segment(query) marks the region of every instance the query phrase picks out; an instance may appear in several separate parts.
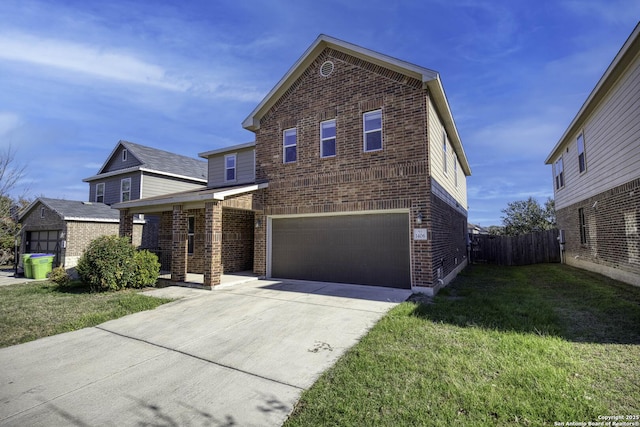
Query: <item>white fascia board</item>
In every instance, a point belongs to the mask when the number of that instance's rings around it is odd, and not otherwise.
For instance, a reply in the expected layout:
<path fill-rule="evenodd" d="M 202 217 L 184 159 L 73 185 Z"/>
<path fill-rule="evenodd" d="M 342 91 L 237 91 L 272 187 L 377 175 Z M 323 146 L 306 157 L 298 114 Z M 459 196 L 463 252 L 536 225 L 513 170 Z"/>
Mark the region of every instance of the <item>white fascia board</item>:
<path fill-rule="evenodd" d="M 621 62 L 623 58 L 629 51 L 635 55 L 638 51 L 638 45 L 640 42 L 640 23 L 638 23 L 602 76 L 583 104 L 580 109 L 550 153 L 545 161 L 545 164 L 552 164 L 565 144 L 567 138 L 575 133 L 575 129 L 582 125 L 582 123 L 590 113 L 591 104 L 597 105 L 600 101 L 599 97 L 610 88 L 602 88 L 608 84 L 609 79 L 615 80 L 612 76 Z"/>
<path fill-rule="evenodd" d="M 206 159 L 207 158 L 213 155 L 220 154 L 233 151 L 238 151 L 243 149 L 255 147 L 255 142 L 248 142 L 250 143 L 245 143 L 227 147 L 213 150 L 205 152 L 199 153 L 198 156 Z"/>
<path fill-rule="evenodd" d="M 127 168 L 109 172 L 99 174 L 86 178 L 81 181 L 85 182 L 89 182 L 119 175 L 126 174 L 138 171 L 142 169 L 140 166 L 135 166 L 133 167 Z"/>
<path fill-rule="evenodd" d="M 269 183 L 259 183 L 261 184 L 256 184 L 248 186 L 226 190 L 221 191 L 213 193 L 213 198 L 217 200 L 223 200 L 227 197 L 257 190 L 267 188 Z"/>
<path fill-rule="evenodd" d="M 135 166 L 133 167 L 119 170 L 97 175 L 83 179 L 83 182 L 87 182 L 94 181 L 135 172 L 139 171 L 151 173 L 164 176 L 182 179 L 199 182 L 207 183 L 207 179 L 198 178 L 190 176 L 183 175 L 170 173 L 163 171 L 151 169 L 140 166 Z"/>

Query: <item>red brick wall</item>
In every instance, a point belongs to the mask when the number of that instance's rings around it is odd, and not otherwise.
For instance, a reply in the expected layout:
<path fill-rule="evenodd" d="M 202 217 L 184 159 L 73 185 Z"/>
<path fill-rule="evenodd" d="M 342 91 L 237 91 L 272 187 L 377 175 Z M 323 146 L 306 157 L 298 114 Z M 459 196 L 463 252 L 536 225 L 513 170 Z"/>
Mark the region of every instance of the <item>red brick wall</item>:
<path fill-rule="evenodd" d="M 430 211 L 428 175 L 428 150 L 426 114 L 426 91 L 420 82 L 327 48 L 262 120 L 256 135 L 256 175 L 258 180 L 269 180 L 269 187 L 264 191 L 266 215 L 341 212 L 371 210 L 404 209 L 414 218 L 417 212 L 422 212 L 426 222 Z M 383 151 L 363 153 L 363 113 L 380 108 L 383 110 Z M 419 286 L 432 286 L 433 277 L 429 242 L 412 242 L 413 284 Z M 336 118 L 337 156 L 332 158 L 320 158 L 319 122 L 331 118 Z M 282 130 L 297 126 L 297 163 L 282 164 Z M 256 272 L 265 271 L 265 234 L 260 230 L 256 230 Z M 319 66 L 326 60 L 334 61 L 335 70 L 328 78 L 319 75 Z M 444 251 L 449 258 L 452 250 L 447 247 Z"/>
<path fill-rule="evenodd" d="M 636 179 L 565 208 L 560 209 L 556 212 L 558 229 L 565 231 L 565 257 L 570 261 L 574 259 L 585 261 L 624 271 L 636 275 L 640 275 L 640 179 Z M 584 211 L 587 241 L 585 245 L 581 243 L 578 211 L 581 207 Z"/>

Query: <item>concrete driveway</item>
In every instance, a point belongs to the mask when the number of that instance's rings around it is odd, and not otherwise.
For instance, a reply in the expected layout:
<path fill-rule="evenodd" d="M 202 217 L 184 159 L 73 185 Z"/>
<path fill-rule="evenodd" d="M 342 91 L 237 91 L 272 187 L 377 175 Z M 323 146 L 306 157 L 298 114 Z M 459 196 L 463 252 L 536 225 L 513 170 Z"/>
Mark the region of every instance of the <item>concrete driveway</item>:
<path fill-rule="evenodd" d="M 183 298 L 150 311 L 139 313 L 89 328 L 7 348 L 0 349 L 0 425 L 31 426 L 75 425 L 80 426 L 233 426 L 280 426 L 284 421 L 303 392 L 350 347 L 356 343 L 389 309 L 409 296 L 411 291 L 372 287 L 306 282 L 254 281 L 237 286 L 209 291 L 172 287 L 150 291 L 156 295 L 178 296 Z"/>

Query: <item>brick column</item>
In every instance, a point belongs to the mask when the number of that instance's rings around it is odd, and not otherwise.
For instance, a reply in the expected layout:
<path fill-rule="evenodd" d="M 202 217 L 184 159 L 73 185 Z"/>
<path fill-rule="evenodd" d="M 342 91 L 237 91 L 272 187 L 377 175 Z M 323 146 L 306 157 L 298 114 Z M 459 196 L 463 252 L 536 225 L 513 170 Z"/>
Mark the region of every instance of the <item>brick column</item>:
<path fill-rule="evenodd" d="M 128 237 L 129 241 L 132 242 L 133 232 L 133 214 L 127 209 L 123 210 L 120 210 L 119 233 L 119 237 Z"/>
<path fill-rule="evenodd" d="M 207 202 L 205 205 L 205 230 L 204 253 L 204 287 L 211 288 L 220 284 L 222 269 L 222 207 L 220 203 L 216 202 Z"/>
<path fill-rule="evenodd" d="M 253 270 L 255 274 L 262 277 L 266 277 L 266 237 L 267 219 L 263 211 L 255 211 L 254 226 L 255 227 L 254 234 L 254 261 Z"/>
<path fill-rule="evenodd" d="M 187 275 L 187 261 L 188 239 L 188 221 L 186 213 L 183 209 L 182 205 L 173 205 L 173 216 L 172 229 L 173 233 L 171 258 L 171 281 L 182 282 L 186 281 Z"/>

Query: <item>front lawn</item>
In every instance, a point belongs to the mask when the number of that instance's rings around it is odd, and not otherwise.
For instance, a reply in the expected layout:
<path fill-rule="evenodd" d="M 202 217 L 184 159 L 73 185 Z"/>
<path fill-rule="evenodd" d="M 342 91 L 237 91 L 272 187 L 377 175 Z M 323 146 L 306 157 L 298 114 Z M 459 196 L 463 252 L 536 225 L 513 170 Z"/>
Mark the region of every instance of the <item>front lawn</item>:
<path fill-rule="evenodd" d="M 557 264 L 520 267 L 470 266 L 432 301 L 405 302 L 393 309 L 354 347 L 309 390 L 305 392 L 285 426 L 312 426 L 323 425 L 346 426 L 375 425 L 395 426 L 496 425 L 579 425 L 614 420 L 601 417 L 624 417 L 613 422 L 640 423 L 640 289 L 585 271 Z"/>
<path fill-rule="evenodd" d="M 92 326 L 136 312 L 152 309 L 171 300 L 142 295 L 139 291 L 130 290 L 114 292 L 92 293 L 85 287 L 77 286 L 61 288 L 48 280 L 0 287 L 0 348 L 29 341 L 48 336 Z"/>

